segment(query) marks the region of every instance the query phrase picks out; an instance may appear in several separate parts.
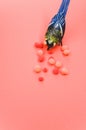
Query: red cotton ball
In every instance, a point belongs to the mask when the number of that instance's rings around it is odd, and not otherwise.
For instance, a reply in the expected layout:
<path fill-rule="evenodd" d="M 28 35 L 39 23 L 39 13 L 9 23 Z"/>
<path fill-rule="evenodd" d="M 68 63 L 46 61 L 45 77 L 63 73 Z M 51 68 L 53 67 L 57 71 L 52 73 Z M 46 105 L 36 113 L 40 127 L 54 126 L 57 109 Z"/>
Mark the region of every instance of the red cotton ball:
<path fill-rule="evenodd" d="M 56 61 L 55 60 L 53 57 L 49 57 L 48 62 L 50 65 L 54 65 Z"/>
<path fill-rule="evenodd" d="M 44 56 L 39 56 L 38 59 L 39 62 L 43 62 L 45 60 Z"/>
<path fill-rule="evenodd" d="M 40 73 L 41 71 L 42 70 L 40 65 L 36 65 L 34 69 L 34 70 L 36 73 Z"/>
<path fill-rule="evenodd" d="M 45 73 L 49 71 L 48 70 L 45 66 L 45 68 L 43 68 L 43 72 Z"/>
<path fill-rule="evenodd" d="M 40 56 L 42 56 L 44 53 L 42 49 L 41 49 L 37 51 L 37 55 Z"/>
<path fill-rule="evenodd" d="M 60 73 L 63 75 L 68 75 L 69 73 L 68 69 L 66 67 L 62 67 L 64 68 L 61 68 Z"/>
<path fill-rule="evenodd" d="M 55 67 L 52 72 L 53 72 L 54 76 L 55 75 L 59 74 L 59 72 L 58 68 Z"/>
<path fill-rule="evenodd" d="M 44 81 L 44 78 L 43 77 L 39 77 L 38 80 L 40 81 Z"/>
<path fill-rule="evenodd" d="M 70 50 L 69 49 L 65 49 L 63 52 L 64 57 L 65 56 L 68 56 L 70 54 Z"/>
<path fill-rule="evenodd" d="M 62 62 L 58 61 L 57 60 L 55 65 L 57 68 L 61 68 L 62 66 Z"/>
<path fill-rule="evenodd" d="M 44 46 L 44 44 L 43 43 L 39 43 L 39 48 L 43 48 Z"/>
<path fill-rule="evenodd" d="M 43 48 L 43 43 L 41 43 L 35 42 L 34 45 L 36 48 Z"/>
<path fill-rule="evenodd" d="M 35 42 L 34 45 L 36 48 L 39 48 L 39 43 L 37 42 Z"/>

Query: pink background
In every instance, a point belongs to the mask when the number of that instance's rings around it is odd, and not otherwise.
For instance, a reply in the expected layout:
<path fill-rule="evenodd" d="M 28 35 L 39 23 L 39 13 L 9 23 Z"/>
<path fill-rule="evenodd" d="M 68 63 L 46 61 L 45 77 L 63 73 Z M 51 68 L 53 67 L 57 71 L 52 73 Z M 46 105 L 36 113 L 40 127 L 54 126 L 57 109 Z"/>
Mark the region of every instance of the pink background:
<path fill-rule="evenodd" d="M 86 57 L 86 0 L 71 0 L 69 8 L 67 15 L 67 26 L 65 36 L 64 35 L 63 43 L 68 45 L 71 50 L 71 55 L 66 58 L 62 57 L 59 51 L 55 51 L 55 57 L 63 61 L 64 65 L 70 69 L 70 75 L 65 77 L 60 75 L 54 77 L 51 73 L 51 68 L 48 74 L 44 75 L 45 76 L 45 80 L 42 84 L 37 81 L 38 76 L 33 73 L 33 68 L 35 64 L 37 64 L 35 52 L 33 45 L 35 41 L 42 41 L 48 24 L 53 15 L 57 12 L 61 2 L 61 0 L 41 0 L 43 1 L 37 0 L 2 0 L 0 3 L 0 130 L 86 130 L 86 60 L 85 55 Z"/>

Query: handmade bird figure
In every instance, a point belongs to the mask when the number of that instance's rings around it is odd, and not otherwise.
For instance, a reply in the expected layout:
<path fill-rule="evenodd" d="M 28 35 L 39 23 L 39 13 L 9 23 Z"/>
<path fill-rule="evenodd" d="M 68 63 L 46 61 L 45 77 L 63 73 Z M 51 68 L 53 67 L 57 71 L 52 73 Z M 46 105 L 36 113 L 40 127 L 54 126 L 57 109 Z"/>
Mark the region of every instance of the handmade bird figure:
<path fill-rule="evenodd" d="M 52 48 L 57 45 L 61 45 L 62 47 L 62 39 L 64 35 L 65 31 L 65 23 L 66 25 L 65 19 L 67 12 L 70 1 L 71 0 L 62 0 L 62 2 L 58 12 L 51 20 L 51 22 L 49 24 L 47 31 L 45 35 L 45 42 L 48 47 L 47 49 L 48 51 L 51 47 Z"/>

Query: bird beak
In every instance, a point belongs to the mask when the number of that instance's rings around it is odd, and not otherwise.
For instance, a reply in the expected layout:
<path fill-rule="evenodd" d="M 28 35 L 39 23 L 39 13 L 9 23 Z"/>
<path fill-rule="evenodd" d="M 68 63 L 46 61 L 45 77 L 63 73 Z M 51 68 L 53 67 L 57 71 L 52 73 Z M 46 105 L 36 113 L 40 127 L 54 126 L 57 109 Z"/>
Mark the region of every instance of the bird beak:
<path fill-rule="evenodd" d="M 53 46 L 56 46 L 56 43 L 54 43 Z"/>

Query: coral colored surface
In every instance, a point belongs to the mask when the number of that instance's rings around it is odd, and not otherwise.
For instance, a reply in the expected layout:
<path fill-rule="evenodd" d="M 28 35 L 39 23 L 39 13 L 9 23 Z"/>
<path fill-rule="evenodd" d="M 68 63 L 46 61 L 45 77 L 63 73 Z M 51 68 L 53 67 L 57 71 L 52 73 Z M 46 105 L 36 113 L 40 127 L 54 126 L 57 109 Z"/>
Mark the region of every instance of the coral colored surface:
<path fill-rule="evenodd" d="M 45 76 L 45 80 L 43 82 L 39 82 L 38 79 L 39 73 L 38 75 L 32 72 L 35 64 L 36 66 L 37 62 L 36 49 L 34 49 L 33 45 L 35 41 L 42 41 L 48 24 L 53 15 L 57 12 L 61 2 L 61 0 L 41 0 L 43 1 L 37 0 L 1 0 L 0 3 L 0 130 L 86 130 L 86 57 L 86 0 L 71 0 L 69 8 L 67 15 L 67 26 L 65 35 L 63 41 L 63 43 L 68 45 L 71 50 L 71 55 L 67 57 L 63 57 L 60 51 L 58 49 L 53 55 L 58 58 L 58 60 L 62 61 L 65 66 L 70 70 L 70 75 L 66 76 L 58 75 L 53 75 L 51 72 L 52 67 L 49 67 L 49 72 L 42 74 Z M 42 65 L 43 66 L 47 65 L 45 61 Z M 45 58 L 48 58 L 47 54 Z"/>

